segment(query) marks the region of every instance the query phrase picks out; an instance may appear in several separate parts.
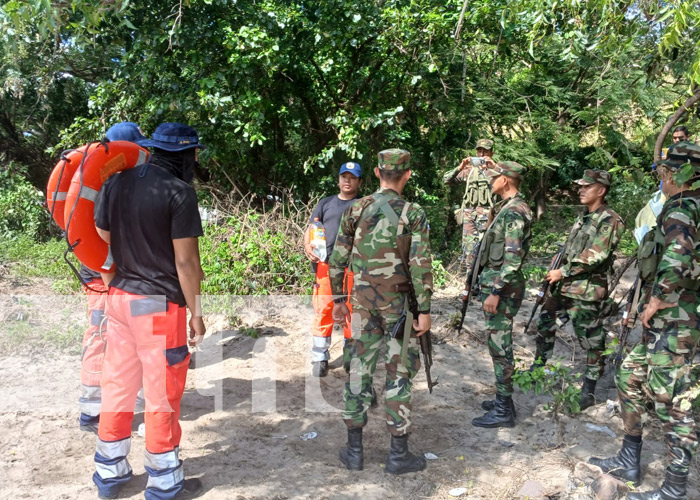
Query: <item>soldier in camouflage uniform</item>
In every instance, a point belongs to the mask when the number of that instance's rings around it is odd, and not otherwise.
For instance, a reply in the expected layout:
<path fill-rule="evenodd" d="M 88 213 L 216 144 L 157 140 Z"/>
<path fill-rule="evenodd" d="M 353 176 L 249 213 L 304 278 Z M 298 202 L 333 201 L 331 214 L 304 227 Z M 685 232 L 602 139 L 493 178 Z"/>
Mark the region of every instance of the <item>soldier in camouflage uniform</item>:
<path fill-rule="evenodd" d="M 413 330 L 419 335 L 430 329 L 430 306 L 433 283 L 427 219 L 422 208 L 401 198 L 401 193 L 411 174 L 409 152 L 397 148 L 379 152 L 379 166 L 375 168 L 375 175 L 381 180 L 378 192 L 354 202 L 343 215 L 335 247 L 328 264 L 332 290 L 336 296 L 333 314 L 336 321 L 342 321 L 349 313 L 342 296 L 344 271 L 346 267 L 354 274 L 351 302 L 353 311 L 352 338 L 344 352 L 345 361 L 350 363 L 350 376 L 344 391 L 345 410 L 342 416 L 348 428 L 348 446 L 340 449 L 340 460 L 350 470 L 361 470 L 363 466 L 362 449 L 362 430 L 366 423 L 372 396 L 372 381 L 382 344 L 386 344 L 386 423 L 391 436 L 391 448 L 386 464 L 386 471 L 393 474 L 420 471 L 426 467 L 425 460 L 408 452 L 408 437 L 412 427 L 411 398 L 412 382 L 421 365 L 416 336 L 405 339 L 391 335 L 405 310 L 408 279 L 416 291 L 419 313 L 413 324 Z M 402 261 L 397 252 L 397 239 L 398 234 L 411 234 L 411 243 L 408 258 L 410 276 L 406 275 Z"/>
<path fill-rule="evenodd" d="M 656 252 L 651 253 L 656 263 L 652 286 L 644 299 L 645 305 L 641 318 L 645 331 L 643 342 L 636 346 L 624 360 L 617 376 L 617 383 L 625 433 L 621 451 L 614 457 L 605 459 L 591 458 L 589 462 L 624 480 L 639 483 L 643 425 L 647 418 L 645 400 L 648 395 L 652 397 L 657 415 L 663 423 L 668 451 L 668 467 L 661 489 L 640 493 L 628 493 L 626 498 L 637 500 L 685 500 L 689 466 L 698 446 L 692 411 L 682 405 L 691 386 L 690 371 L 700 336 L 700 315 L 697 308 L 700 303 L 700 190 L 691 187 L 700 180 L 700 146 L 684 141 L 672 145 L 665 159 L 657 170 L 663 182 L 663 190 L 668 198 L 657 221 L 655 232 Z"/>
<path fill-rule="evenodd" d="M 576 181 L 580 186 L 580 200 L 587 208 L 587 212 L 576 221 L 567 240 L 565 254 L 560 268 L 548 272 L 546 278 L 551 285 L 558 284 L 543 305 L 537 328 L 535 367 L 543 365 L 551 356 L 554 348 L 557 312 L 567 311 L 571 319 L 575 333 L 587 354 L 585 375 L 580 400 L 581 410 L 595 404 L 594 392 L 597 381 L 603 373 L 604 365 L 605 335 L 602 324 L 601 311 L 608 294 L 608 278 L 614 259 L 614 251 L 624 231 L 624 225 L 621 217 L 606 205 L 605 197 L 611 184 L 611 174 L 602 170 L 586 170 L 582 179 Z"/>
<path fill-rule="evenodd" d="M 512 333 L 513 319 L 521 305 L 525 291 L 525 280 L 522 271 L 522 264 L 529 250 L 531 237 L 532 212 L 518 189 L 526 168 L 515 162 L 502 162 L 486 172 L 494 194 L 501 196 L 502 200 L 494 208 L 490 216 L 491 222 L 484 236 L 476 264 L 482 269 L 479 279 L 488 335 L 489 351 L 493 361 L 496 383 L 496 400 L 482 402 L 482 406 L 488 413 L 472 420 L 472 425 L 480 427 L 514 427 L 515 412 L 512 399 L 514 362 L 512 343 Z"/>
<path fill-rule="evenodd" d="M 495 167 L 496 163 L 493 159 L 493 141 L 488 139 L 478 139 L 476 147 L 477 156 L 464 158 L 459 165 L 445 174 L 443 180 L 445 184 L 466 183 L 461 206 L 455 213 L 458 224 L 462 224 L 462 248 L 466 269 L 468 275 L 476 260 L 475 248 L 483 235 L 487 225 L 488 215 L 493 204 L 491 187 L 488 179 L 485 174 L 486 169 Z"/>

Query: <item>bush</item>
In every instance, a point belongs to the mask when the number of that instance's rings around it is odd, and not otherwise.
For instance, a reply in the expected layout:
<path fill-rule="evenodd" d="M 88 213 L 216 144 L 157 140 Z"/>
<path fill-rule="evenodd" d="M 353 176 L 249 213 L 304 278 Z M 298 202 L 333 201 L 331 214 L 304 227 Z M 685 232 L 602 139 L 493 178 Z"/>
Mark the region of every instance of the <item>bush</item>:
<path fill-rule="evenodd" d="M 46 241 L 50 235 L 50 217 L 44 206 L 44 195 L 30 184 L 26 179 L 26 169 L 13 163 L 0 167 L 0 236 L 4 239 L 15 239 L 21 234 L 26 235 L 36 241 Z"/>

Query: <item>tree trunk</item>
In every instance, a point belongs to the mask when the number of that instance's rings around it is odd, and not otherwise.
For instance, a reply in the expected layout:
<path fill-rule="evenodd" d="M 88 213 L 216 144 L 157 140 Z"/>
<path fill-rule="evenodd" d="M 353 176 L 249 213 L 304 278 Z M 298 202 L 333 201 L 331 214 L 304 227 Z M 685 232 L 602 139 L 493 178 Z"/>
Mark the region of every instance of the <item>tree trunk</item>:
<path fill-rule="evenodd" d="M 693 95 L 687 99 L 679 109 L 669 118 L 659 134 L 656 141 L 654 151 L 654 163 L 658 162 L 661 158 L 661 150 L 665 139 L 670 130 L 674 127 L 675 123 L 691 108 L 700 101 L 700 89 L 697 89 Z"/>

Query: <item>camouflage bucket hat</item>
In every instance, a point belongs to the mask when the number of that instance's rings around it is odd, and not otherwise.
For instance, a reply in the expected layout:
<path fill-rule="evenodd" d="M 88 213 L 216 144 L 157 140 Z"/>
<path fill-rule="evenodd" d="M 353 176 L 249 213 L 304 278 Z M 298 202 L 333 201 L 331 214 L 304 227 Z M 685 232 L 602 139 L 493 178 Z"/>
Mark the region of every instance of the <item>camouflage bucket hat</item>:
<path fill-rule="evenodd" d="M 659 162 L 659 165 L 663 165 L 671 170 L 676 171 L 680 169 L 684 165 L 688 163 L 694 168 L 697 173 L 700 173 L 700 146 L 690 141 L 682 141 L 670 146 L 665 159 Z"/>
<path fill-rule="evenodd" d="M 507 161 L 505 162 L 499 162 L 496 167 L 485 171 L 485 175 L 490 178 L 502 175 L 521 180 L 523 179 L 526 172 L 526 168 L 518 163 L 511 161 Z"/>
<path fill-rule="evenodd" d="M 384 150 L 378 153 L 378 158 L 379 168 L 383 170 L 408 170 L 410 167 L 410 152 L 406 151 L 407 150 L 393 148 Z"/>
<path fill-rule="evenodd" d="M 596 183 L 601 184 L 605 186 L 611 186 L 611 174 L 607 171 L 596 169 L 588 169 L 585 170 L 582 178 L 575 181 L 575 183 L 584 186 L 591 185 Z"/>
<path fill-rule="evenodd" d="M 493 150 L 494 145 L 494 141 L 487 139 L 479 139 L 476 144 L 476 148 L 482 148 L 490 151 Z"/>

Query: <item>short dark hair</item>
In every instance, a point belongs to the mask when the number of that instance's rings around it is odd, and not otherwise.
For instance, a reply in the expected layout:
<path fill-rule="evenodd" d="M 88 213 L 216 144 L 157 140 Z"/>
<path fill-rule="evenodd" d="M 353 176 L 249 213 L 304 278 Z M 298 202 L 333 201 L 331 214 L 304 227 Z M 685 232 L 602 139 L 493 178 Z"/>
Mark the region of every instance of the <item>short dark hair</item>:
<path fill-rule="evenodd" d="M 690 136 L 689 131 L 687 127 L 683 126 L 678 126 L 673 129 L 672 133 L 678 132 L 682 132 L 683 133 L 688 137 Z"/>
<path fill-rule="evenodd" d="M 398 181 L 401 177 L 407 170 L 385 170 L 380 168 L 379 173 L 381 180 L 388 182 L 394 182 Z"/>

